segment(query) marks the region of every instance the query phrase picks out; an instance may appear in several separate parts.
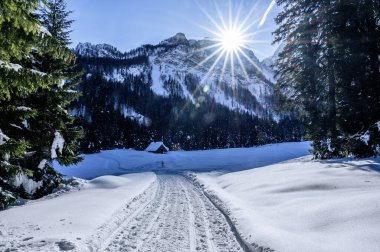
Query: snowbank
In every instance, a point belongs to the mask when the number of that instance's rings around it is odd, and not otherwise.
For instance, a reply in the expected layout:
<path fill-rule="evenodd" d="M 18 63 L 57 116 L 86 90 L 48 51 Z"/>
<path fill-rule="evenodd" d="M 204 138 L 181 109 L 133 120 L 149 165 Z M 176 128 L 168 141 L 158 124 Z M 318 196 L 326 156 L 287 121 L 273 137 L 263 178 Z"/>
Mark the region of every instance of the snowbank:
<path fill-rule="evenodd" d="M 302 142 L 300 143 L 292 143 L 272 144 L 258 147 L 211 150 L 201 151 L 180 151 L 170 152 L 164 155 L 160 154 L 154 154 L 142 151 L 128 150 L 112 150 L 84 156 L 84 161 L 74 166 L 63 167 L 55 163 L 56 170 L 68 177 L 76 177 L 89 179 L 104 175 L 133 173 L 145 171 L 164 170 L 181 170 L 204 171 L 220 170 L 231 171 L 236 171 L 259 167 L 304 156 L 309 154 L 310 142 Z M 162 168 L 162 162 L 164 162 L 164 168 Z"/>
<path fill-rule="evenodd" d="M 59 248 L 63 250 L 76 247 L 76 251 L 86 251 L 87 249 L 85 242 L 99 227 L 108 222 L 113 215 L 135 197 L 140 194 L 152 184 L 156 180 L 156 176 L 152 173 L 141 173 L 121 176 L 108 176 L 100 177 L 83 184 L 79 191 L 75 191 L 67 193 L 55 198 L 47 198 L 30 202 L 26 205 L 20 207 L 16 207 L 0 212 L 0 251 L 4 248 L 18 248 L 23 251 L 55 251 Z"/>
<path fill-rule="evenodd" d="M 350 160 L 312 161 L 310 156 L 278 164 L 267 166 L 263 168 L 225 174 L 215 173 L 197 174 L 198 181 L 205 186 L 206 191 L 220 199 L 236 224 L 239 231 L 246 240 L 264 247 L 269 247 L 277 251 L 306 251 L 310 252 L 333 251 L 380 251 L 380 172 L 380 159 L 367 159 L 354 161 Z"/>

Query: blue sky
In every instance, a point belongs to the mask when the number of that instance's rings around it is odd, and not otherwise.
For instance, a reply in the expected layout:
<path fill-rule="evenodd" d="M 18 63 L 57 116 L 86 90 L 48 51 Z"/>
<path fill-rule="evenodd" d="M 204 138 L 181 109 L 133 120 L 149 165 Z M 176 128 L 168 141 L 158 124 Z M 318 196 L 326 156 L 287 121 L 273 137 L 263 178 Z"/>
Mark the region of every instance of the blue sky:
<path fill-rule="evenodd" d="M 252 25 L 246 33 L 254 33 L 249 39 L 259 41 L 249 44 L 259 59 L 272 55 L 277 46 L 271 46 L 272 34 L 275 28 L 274 18 L 280 10 L 276 5 L 268 11 L 272 1 L 268 0 L 165 0 L 68 0 L 68 10 L 74 11 L 71 17 L 77 21 L 73 25 L 72 41 L 74 46 L 79 42 L 106 43 L 114 45 L 124 52 L 144 44 L 156 44 L 165 39 L 174 35 L 178 32 L 184 32 L 189 39 L 198 39 L 215 36 L 208 30 L 218 31 L 210 18 L 214 19 L 218 25 L 222 24 L 217 11 L 216 4 L 219 8 L 222 16 L 228 23 L 230 9 L 233 18 L 238 16 L 240 6 L 240 20 L 242 21 L 250 12 L 254 8 L 246 25 Z M 266 12 L 267 16 L 263 18 Z"/>

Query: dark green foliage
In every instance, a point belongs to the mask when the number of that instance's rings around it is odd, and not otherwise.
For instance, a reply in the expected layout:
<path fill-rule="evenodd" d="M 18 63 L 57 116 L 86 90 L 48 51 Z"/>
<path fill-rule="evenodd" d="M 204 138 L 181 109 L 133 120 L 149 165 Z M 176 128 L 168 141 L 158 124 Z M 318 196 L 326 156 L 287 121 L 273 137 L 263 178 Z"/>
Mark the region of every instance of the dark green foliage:
<path fill-rule="evenodd" d="M 70 37 L 71 29 L 70 31 L 71 26 L 74 21 L 69 19 L 69 17 L 72 11 L 66 11 L 66 4 L 65 0 L 46 0 L 46 7 L 41 9 L 41 24 L 46 27 L 53 37 L 64 46 L 68 46 L 70 43 Z"/>
<path fill-rule="evenodd" d="M 73 99 L 78 98 L 78 93 L 72 91 L 76 84 L 74 80 L 77 75 L 73 70 L 75 60 L 75 56 L 67 47 L 68 43 L 66 30 L 71 21 L 59 20 L 67 18 L 67 15 L 55 15 L 64 12 L 61 8 L 45 9 L 42 18 L 46 25 L 48 21 L 43 17 L 50 14 L 58 17 L 57 22 L 48 28 L 56 27 L 53 33 L 46 30 L 40 23 L 41 16 L 36 14 L 41 5 L 41 1 L 5 0 L 0 2 L 0 115 L 0 208 L 4 208 L 18 197 L 29 198 L 37 198 L 51 192 L 61 181 L 61 175 L 56 173 L 52 166 L 52 161 L 56 159 L 63 164 L 71 164 L 81 160 L 76 154 L 77 146 L 76 142 L 81 133 L 73 126 L 73 120 L 65 110 Z M 56 156 L 52 156 L 52 144 L 58 134 L 65 139 L 62 153 L 59 149 Z M 49 7 L 54 7 L 54 4 L 47 1 Z M 67 85 L 61 86 L 63 79 Z M 51 14 L 53 9 L 58 12 Z M 60 0 L 59 6 L 64 6 Z"/>
<path fill-rule="evenodd" d="M 278 92 L 284 95 L 280 105 L 285 109 L 295 110 L 302 119 L 306 121 L 308 138 L 313 141 L 314 155 L 318 158 L 327 158 L 354 155 L 359 157 L 379 155 L 378 148 L 380 144 L 375 134 L 369 134 L 372 138 L 368 141 L 355 137 L 368 131 L 376 122 L 380 121 L 380 64 L 379 60 L 380 50 L 379 1 L 370 0 L 323 0 L 311 1 L 277 0 L 278 4 L 284 7 L 283 12 L 279 14 L 276 20 L 280 27 L 275 31 L 276 41 L 285 43 L 284 51 L 280 55 L 277 64 L 277 72 L 279 79 Z"/>

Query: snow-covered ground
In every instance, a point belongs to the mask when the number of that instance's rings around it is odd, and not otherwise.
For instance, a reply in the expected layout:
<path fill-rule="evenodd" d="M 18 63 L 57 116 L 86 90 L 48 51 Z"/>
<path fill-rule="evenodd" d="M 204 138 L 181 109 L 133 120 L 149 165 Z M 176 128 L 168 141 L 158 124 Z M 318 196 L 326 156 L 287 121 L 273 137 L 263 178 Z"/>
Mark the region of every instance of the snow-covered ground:
<path fill-rule="evenodd" d="M 380 251 L 380 165 L 380 159 L 314 161 L 308 155 L 309 143 L 286 143 L 268 145 L 255 148 L 200 151 L 188 151 L 170 152 L 166 155 L 153 154 L 131 150 L 113 150 L 85 156 L 85 161 L 75 167 L 56 167 L 69 178 L 73 176 L 91 180 L 79 180 L 80 184 L 64 193 L 59 192 L 51 196 L 0 212 L 0 251 L 15 249 L 22 251 L 184 251 L 329 251 Z"/>
<path fill-rule="evenodd" d="M 48 197 L 44 199 L 33 201 L 22 206 L 13 208 L 0 212 L 0 251 L 8 251 L 5 249 L 19 249 L 16 251 L 57 251 L 62 250 L 87 251 L 90 246 L 95 246 L 105 236 L 100 233 L 97 237 L 90 236 L 99 231 L 99 227 L 107 223 L 107 229 L 115 229 L 118 225 L 118 221 L 122 221 L 122 209 L 128 205 L 131 200 L 140 194 L 156 181 L 156 176 L 152 173 L 142 173 L 120 176 L 103 176 L 84 183 L 78 187 L 76 191 L 65 193 L 58 197 Z"/>
<path fill-rule="evenodd" d="M 255 169 L 225 174 L 216 173 L 196 174 L 197 180 L 204 185 L 206 191 L 221 200 L 221 207 L 228 211 L 238 230 L 247 242 L 274 249 L 276 251 L 301 251 L 314 252 L 329 251 L 333 252 L 364 251 L 380 251 L 380 159 L 312 161 L 310 156 L 268 166 L 261 169 Z"/>
<path fill-rule="evenodd" d="M 148 153 L 144 151 L 126 150 L 125 149 L 104 151 L 95 154 L 85 155 L 84 161 L 75 166 L 63 167 L 56 164 L 56 169 L 61 173 L 69 177 L 76 177 L 89 179 L 104 175 L 113 175 L 137 172 L 157 170 L 168 170 L 176 171 L 181 170 L 204 171 L 210 171 L 214 170 L 223 171 L 236 171 L 260 167 L 307 155 L 309 154 L 310 144 L 307 142 L 291 143 L 271 144 L 263 146 L 250 148 L 240 148 L 198 151 L 180 151 L 170 152 L 164 155 Z M 162 162 L 164 162 L 164 169 L 162 167 Z"/>

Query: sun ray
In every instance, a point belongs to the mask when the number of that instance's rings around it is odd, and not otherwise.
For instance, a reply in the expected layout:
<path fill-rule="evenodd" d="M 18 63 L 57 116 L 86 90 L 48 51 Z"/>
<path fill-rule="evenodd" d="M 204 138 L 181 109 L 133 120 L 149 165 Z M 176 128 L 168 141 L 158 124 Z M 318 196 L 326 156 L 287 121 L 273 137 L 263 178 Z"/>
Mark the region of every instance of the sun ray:
<path fill-rule="evenodd" d="M 195 1 L 198 6 L 201 10 L 213 24 L 219 31 L 219 32 L 223 32 L 223 28 L 221 27 L 220 26 L 214 19 L 202 6 L 198 1 L 199 0 L 197 0 Z"/>
<path fill-rule="evenodd" d="M 210 68 L 204 77 L 202 78 L 201 82 L 202 84 L 205 80 L 206 79 L 209 77 L 216 66 L 219 62 L 220 60 L 224 55 L 224 53 L 221 53 Z"/>
<path fill-rule="evenodd" d="M 228 27 L 226 23 L 224 18 L 223 17 L 222 13 L 216 0 L 213 0 L 213 2 L 215 6 L 217 13 L 218 16 L 223 26 L 223 30 L 229 29 L 228 28 Z"/>
<path fill-rule="evenodd" d="M 246 80 L 249 80 L 249 76 L 244 65 L 242 61 L 239 53 L 237 52 L 235 52 L 235 55 L 237 58 L 240 66 L 243 71 L 244 75 L 246 78 Z"/>
<path fill-rule="evenodd" d="M 234 24 L 233 25 L 233 29 L 236 30 L 240 31 L 239 27 L 240 19 L 241 12 L 242 8 L 242 0 L 240 0 L 239 6 L 237 12 L 235 16 Z"/>
<path fill-rule="evenodd" d="M 234 62 L 234 58 L 233 55 L 234 51 L 231 51 L 230 57 L 230 61 L 231 73 L 232 86 L 233 88 L 237 87 L 234 85 L 236 85 L 235 80 Z"/>
<path fill-rule="evenodd" d="M 252 48 L 249 49 L 252 50 L 254 53 L 255 54 L 259 55 L 265 58 L 266 57 L 268 57 L 268 55 L 261 52 Z"/>
<path fill-rule="evenodd" d="M 226 70 L 228 62 L 228 58 L 230 57 L 230 52 L 226 52 L 225 55 L 225 59 L 222 70 L 222 74 L 221 74 L 223 77 L 223 79 L 226 71 Z"/>
<path fill-rule="evenodd" d="M 207 62 L 213 58 L 217 54 L 223 50 L 222 46 L 221 48 L 220 48 L 215 51 L 210 55 L 195 66 L 190 70 L 192 70 L 196 68 L 200 67 Z"/>
<path fill-rule="evenodd" d="M 246 56 L 246 54 L 242 49 L 239 49 L 239 51 L 243 57 L 247 59 L 257 70 L 261 70 L 259 66 L 257 66 L 257 64 L 253 61 L 252 60 L 247 54 Z"/>
<path fill-rule="evenodd" d="M 247 22 L 252 18 L 253 13 L 257 10 L 258 6 L 261 1 L 257 1 L 250 10 L 248 14 L 247 14 L 245 19 L 240 23 L 242 24 L 240 24 L 238 29 L 243 31 L 244 32 L 243 28 L 246 27 Z M 257 20 L 256 23 L 258 22 Z"/>
<path fill-rule="evenodd" d="M 229 13 L 229 29 L 231 30 L 233 29 L 232 25 L 233 27 L 232 20 L 232 4 L 231 0 L 228 0 L 229 9 L 228 7 Z"/>
<path fill-rule="evenodd" d="M 211 44 L 206 43 L 204 47 L 198 49 L 193 53 L 197 53 L 210 50 L 209 56 L 204 59 L 193 67 L 193 69 L 200 67 L 207 70 L 201 79 L 202 85 L 206 83 L 210 76 L 217 71 L 219 75 L 217 85 L 223 85 L 223 83 L 229 82 L 233 91 L 231 99 L 234 100 L 237 91 L 236 86 L 241 83 L 236 71 L 242 71 L 247 84 L 251 76 L 250 69 L 256 69 L 262 71 L 253 53 L 263 55 L 249 47 L 254 44 L 271 43 L 271 41 L 258 39 L 256 36 L 275 27 L 267 27 L 264 29 L 257 29 L 257 25 L 263 20 L 264 15 L 256 15 L 256 11 L 262 0 L 258 0 L 248 11 L 247 15 L 242 16 L 243 11 L 246 12 L 243 0 L 236 1 L 228 0 L 228 10 L 222 12 L 217 0 L 212 1 L 216 11 L 216 19 L 201 6 L 197 0 L 196 0 L 203 13 L 215 27 L 214 30 L 198 24 L 198 26 L 209 32 L 214 36 L 209 39 Z M 232 3 L 238 2 L 239 5 L 233 8 Z M 194 92 L 199 94 L 199 89 Z M 212 63 L 206 65 L 207 61 Z M 217 24 L 216 20 L 220 21 Z M 224 57 L 223 63 L 221 63 Z"/>
<path fill-rule="evenodd" d="M 195 22 L 189 19 L 185 18 L 185 20 L 194 25 L 214 35 L 215 36 L 219 36 L 217 35 L 221 34 L 205 26 Z"/>
<path fill-rule="evenodd" d="M 212 49 L 218 47 L 219 47 L 221 46 L 217 43 L 214 44 L 209 46 L 203 47 L 194 51 L 194 53 L 197 53 Z"/>
<path fill-rule="evenodd" d="M 277 27 L 274 26 L 270 26 L 272 27 L 266 27 L 268 28 L 258 30 L 254 32 L 248 33 L 244 33 L 247 35 L 245 36 L 251 37 L 265 32 L 272 31 Z"/>

